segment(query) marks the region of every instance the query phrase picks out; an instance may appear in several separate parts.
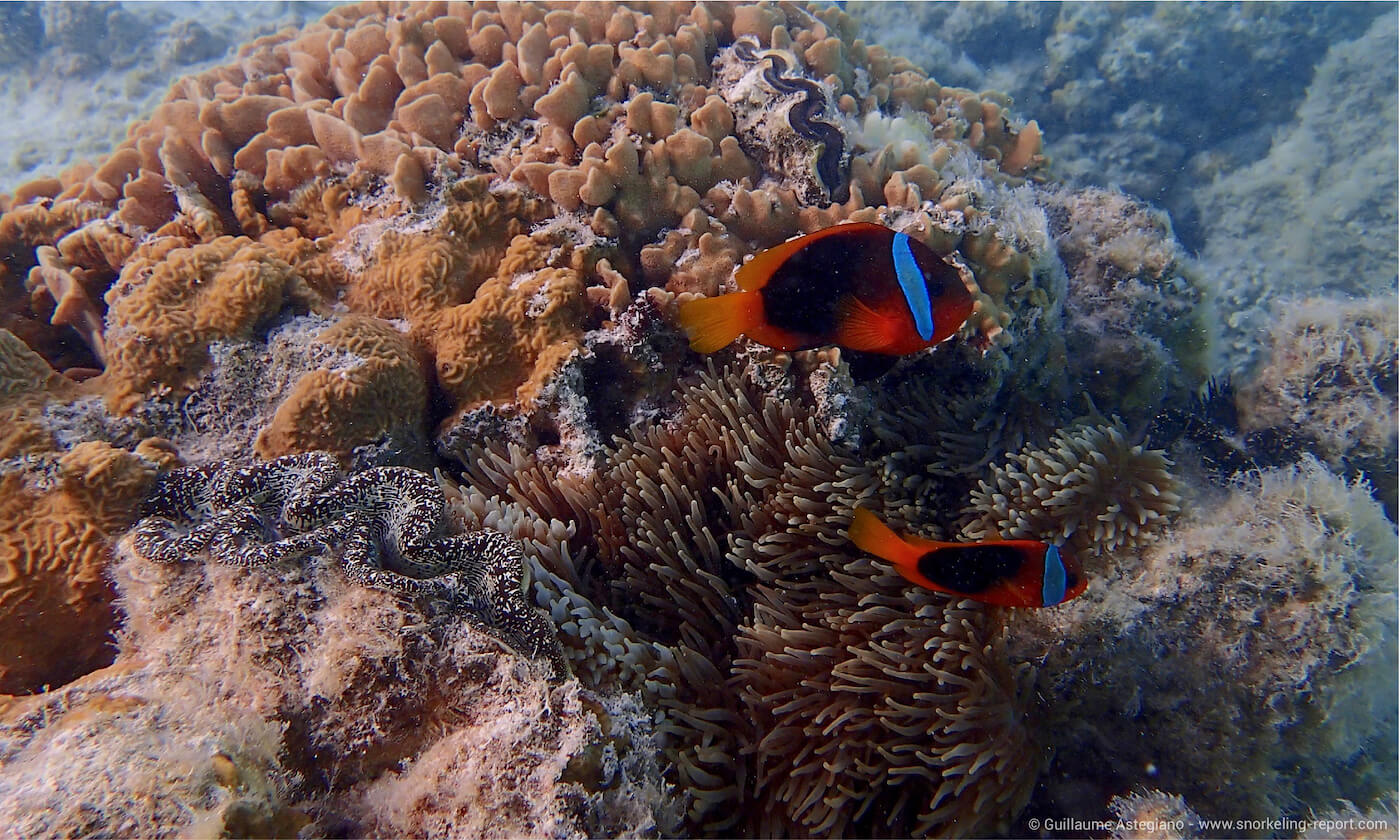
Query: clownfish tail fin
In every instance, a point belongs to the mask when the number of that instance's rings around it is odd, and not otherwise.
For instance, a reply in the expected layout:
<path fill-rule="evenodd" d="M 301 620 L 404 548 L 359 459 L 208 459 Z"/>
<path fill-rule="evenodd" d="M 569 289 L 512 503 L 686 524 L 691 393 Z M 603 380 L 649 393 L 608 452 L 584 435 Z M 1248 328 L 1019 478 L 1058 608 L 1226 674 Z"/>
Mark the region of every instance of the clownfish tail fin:
<path fill-rule="evenodd" d="M 716 297 L 691 300 L 681 305 L 679 311 L 679 322 L 689 336 L 691 349 L 701 353 L 712 353 L 730 344 L 741 335 L 749 332 L 760 324 L 762 319 L 761 299 L 757 291 L 743 291 Z"/>
<path fill-rule="evenodd" d="M 864 508 L 856 508 L 852 521 L 847 530 L 847 537 L 861 550 L 898 565 L 909 553 L 909 546 L 891 529 L 872 512 Z"/>

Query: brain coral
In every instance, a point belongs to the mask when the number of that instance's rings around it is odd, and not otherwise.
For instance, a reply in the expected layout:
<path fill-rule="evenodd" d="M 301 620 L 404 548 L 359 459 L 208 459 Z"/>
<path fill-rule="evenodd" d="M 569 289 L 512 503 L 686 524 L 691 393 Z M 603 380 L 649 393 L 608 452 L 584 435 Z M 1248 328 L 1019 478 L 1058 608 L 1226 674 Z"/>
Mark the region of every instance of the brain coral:
<path fill-rule="evenodd" d="M 103 443 L 87 441 L 61 456 L 49 455 L 18 463 L 12 461 L 0 469 L 0 640 L 0 692 L 13 694 L 37 691 L 46 685 L 60 685 L 111 660 L 110 633 L 116 623 L 110 586 L 104 574 L 110 559 L 109 536 L 128 528 L 155 475 L 154 464 L 141 457 Z"/>
<path fill-rule="evenodd" d="M 107 296 L 109 359 L 105 380 L 117 405 L 130 405 L 132 398 L 159 385 L 187 388 L 207 359 L 203 352 L 213 339 L 247 337 L 277 314 L 289 298 L 309 298 L 310 292 L 291 268 L 269 249 L 246 238 L 221 237 L 211 242 L 182 249 L 174 238 L 158 239 L 136 250 Z"/>
<path fill-rule="evenodd" d="M 316 343 L 343 354 L 333 366 L 317 368 L 302 375 L 256 439 L 257 454 L 266 458 L 321 449 L 344 455 L 358 445 L 374 442 L 395 430 L 420 425 L 426 410 L 427 390 L 421 362 L 412 343 L 389 324 L 375 319 L 354 316 L 339 320 L 315 337 Z"/>

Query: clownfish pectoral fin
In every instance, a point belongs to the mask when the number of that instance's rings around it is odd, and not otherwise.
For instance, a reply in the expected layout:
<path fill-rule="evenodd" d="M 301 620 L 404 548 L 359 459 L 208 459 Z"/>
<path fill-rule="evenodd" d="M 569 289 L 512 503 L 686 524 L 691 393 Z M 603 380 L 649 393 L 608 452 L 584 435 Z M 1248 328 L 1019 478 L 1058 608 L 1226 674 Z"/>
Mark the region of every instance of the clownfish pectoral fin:
<path fill-rule="evenodd" d="M 847 296 L 839 306 L 837 341 L 840 345 L 855 350 L 874 352 L 881 352 L 892 346 L 898 338 L 900 326 L 898 319 L 874 310 L 854 296 Z"/>
<path fill-rule="evenodd" d="M 692 300 L 682 304 L 679 311 L 679 321 L 689 336 L 691 349 L 701 353 L 716 352 L 759 325 L 762 319 L 762 300 L 757 292 L 738 292 L 715 297 Z"/>

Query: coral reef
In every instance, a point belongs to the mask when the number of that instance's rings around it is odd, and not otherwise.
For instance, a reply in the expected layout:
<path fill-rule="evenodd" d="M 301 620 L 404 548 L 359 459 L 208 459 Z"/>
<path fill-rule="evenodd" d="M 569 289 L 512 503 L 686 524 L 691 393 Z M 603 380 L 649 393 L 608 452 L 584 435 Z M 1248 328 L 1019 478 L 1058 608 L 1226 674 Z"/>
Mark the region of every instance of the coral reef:
<path fill-rule="evenodd" d="M 700 289 L 714 290 L 745 254 L 844 218 L 890 218 L 948 252 L 962 245 L 985 294 L 979 328 L 994 334 L 1022 311 L 1010 301 L 1040 289 L 1042 304 L 1060 297 L 1037 268 L 1048 256 L 1043 236 L 1027 238 L 997 207 L 1011 198 L 997 184 L 1036 168 L 1039 136 L 1032 125 L 1019 129 L 996 102 L 928 83 L 879 50 L 854 40 L 841 13 L 789 10 L 772 19 L 730 9 L 717 18 L 704 6 L 645 16 L 622 7 L 545 11 L 531 5 L 457 19 L 431 6 L 413 7 L 387 27 L 382 7 L 368 5 L 343 9 L 297 35 L 265 38 L 247 47 L 242 63 L 188 79 L 104 162 L 18 191 L 0 225 L 10 283 L 40 267 L 47 277 L 72 276 L 92 300 L 84 306 L 57 301 L 70 284 L 50 283 L 16 311 L 38 322 L 49 298 L 82 314 L 97 365 L 104 365 L 98 339 L 114 345 L 104 383 L 121 410 L 132 411 L 131 397 L 186 389 L 210 340 L 241 336 L 288 306 L 313 306 L 307 287 L 358 314 L 410 320 L 418 346 L 435 364 L 435 382 L 464 411 L 482 399 L 505 400 L 504 384 L 464 389 L 458 379 L 479 351 L 438 333 L 473 335 L 504 306 L 513 325 L 530 318 L 537 333 L 501 373 L 529 396 L 570 352 L 559 323 L 594 324 L 617 312 L 622 284 L 598 264 L 656 266 L 654 237 L 664 232 L 665 247 L 706 254 Z M 744 53 L 768 70 L 765 96 L 801 100 L 784 118 L 820 162 L 821 195 L 797 195 L 787 163 L 755 160 L 730 101 L 743 84 L 725 73 L 724 34 L 749 34 Z M 547 247 L 574 251 L 507 264 L 510 284 L 533 270 L 549 303 L 541 312 L 473 298 L 497 292 L 485 272 L 529 225 L 576 212 L 571 232 L 559 227 Z M 845 148 L 846 122 L 880 114 L 885 107 L 912 108 L 942 149 L 897 161 L 885 146 Z M 229 263 L 263 266 L 225 322 L 182 326 L 178 318 L 206 316 L 234 280 L 216 273 Z M 212 273 L 208 300 L 170 298 L 164 276 L 189 270 Z M 59 240 L 89 229 L 100 215 L 112 245 L 100 253 L 58 246 Z M 588 99 L 605 95 L 615 103 L 601 114 L 588 113 Z M 674 291 L 694 289 L 683 274 L 662 282 Z M 65 370 L 55 347 L 29 342 Z M 142 229 L 159 235 L 137 249 L 132 244 Z M 46 246 L 60 252 L 39 266 L 34 256 Z M 161 353 L 190 360 L 184 368 L 153 357 Z M 807 207 L 835 191 L 844 203 Z M 416 212 L 407 226 L 394 216 L 409 204 Z M 589 314 L 606 300 L 606 315 Z M 406 48 L 414 59 L 391 59 Z M 105 314 L 105 332 L 91 328 Z"/>
<path fill-rule="evenodd" d="M 1386 12 L 1380 7 L 1358 4 L 1276 7 L 1238 5 L 1153 7 L 888 3 L 879 3 L 852 2 L 846 7 L 869 39 L 912 61 L 945 84 L 1007 91 L 1021 112 L 1034 115 L 1044 131 L 1056 174 L 1072 182 L 1121 188 L 1169 210 L 1190 249 L 1197 250 L 1213 228 L 1213 216 L 1198 214 L 1195 202 L 1217 174 L 1248 165 L 1267 152 L 1272 135 L 1297 121 L 1295 111 L 1305 98 L 1318 57 L 1356 37 Z M 1388 72 L 1393 60 L 1381 57 L 1374 65 L 1378 77 Z M 1206 134 L 1198 130 L 1205 124 L 1217 127 Z"/>
<path fill-rule="evenodd" d="M 0 200 L 0 636 L 0 690 L 37 696 L 0 698 L 0 820 L 30 834 L 963 836 L 1010 833 L 1024 817 L 1186 810 L 1179 800 L 1131 790 L 1173 790 L 1206 817 L 1304 813 L 1345 797 L 1374 810 L 1394 772 L 1393 599 L 1395 528 L 1369 496 L 1393 494 L 1396 321 L 1381 299 L 1304 301 L 1302 281 L 1286 278 L 1267 363 L 1251 368 L 1262 287 L 1190 261 L 1165 215 L 1115 189 L 1051 187 L 1042 136 L 1107 89 L 1142 77 L 1171 21 L 1267 21 L 1316 45 L 1352 31 L 1329 13 L 989 7 L 1007 31 L 997 50 L 1054 42 L 1056 97 L 1029 122 L 1004 93 L 941 84 L 858 33 L 839 6 L 676 3 L 360 3 L 242 45 L 235 60 L 184 78 L 100 160 L 23 184 Z M 675 325 L 681 303 L 728 290 L 742 261 L 793 236 L 849 220 L 879 222 L 923 241 L 958 271 L 977 304 L 956 337 L 869 380 L 835 347 L 789 354 L 738 341 L 706 367 Z M 909 586 L 885 561 L 859 554 L 844 533 L 857 505 L 909 532 L 945 539 L 1046 538 L 1091 558 L 1089 592 L 1053 610 L 1002 610 Z M 1321 101 L 1356 65 L 1332 54 L 1277 153 L 1297 154 L 1349 98 Z M 120 30 L 146 12 L 97 4 L 40 15 L 55 46 L 105 20 Z M 210 54 L 226 36 L 215 18 L 164 32 L 168 62 Z M 1365 237 L 1354 290 L 1376 296 L 1380 247 Z M 1344 220 L 1384 220 L 1394 201 L 1362 214 L 1340 192 L 1320 190 Z M 939 8 L 949 32 L 970 31 L 959 8 Z M 1217 206 L 1207 240 L 1239 221 Z M 1202 391 L 1223 364 L 1243 372 Z M 1173 89 L 1162 124 L 1181 124 Z M 91 61 L 125 62 L 109 43 Z M 1154 117 L 1139 106 L 1116 127 Z"/>
<path fill-rule="evenodd" d="M 1393 189 L 1399 164 L 1389 152 L 1376 154 L 1373 165 L 1360 165 L 1356 156 L 1339 153 L 1340 148 L 1391 150 L 1397 142 L 1395 91 L 1397 85 L 1395 29 L 1400 23 L 1394 11 L 1376 18 L 1361 37 L 1333 46 L 1322 59 L 1293 120 L 1277 135 L 1263 159 L 1216 179 L 1197 198 L 1202 218 L 1210 220 L 1209 236 L 1200 251 L 1205 268 L 1217 276 L 1222 310 L 1230 314 L 1223 326 L 1232 369 L 1246 372 L 1258 358 L 1257 334 L 1269 328 L 1274 300 L 1322 295 L 1364 297 L 1395 294 L 1397 244 L 1389 233 L 1399 218 Z M 1344 129 L 1341 124 L 1363 107 L 1373 113 L 1371 104 L 1378 103 L 1371 118 Z M 1320 218 L 1309 208 L 1327 208 Z"/>
<path fill-rule="evenodd" d="M 1240 430 L 1283 445 L 1285 449 L 1310 451 L 1343 475 L 1365 475 L 1393 515 L 1396 507 L 1397 397 L 1400 387 L 1395 350 L 1400 337 L 1393 297 L 1350 301 L 1327 298 L 1311 298 L 1279 305 L 1263 366 L 1237 389 Z"/>
<path fill-rule="evenodd" d="M 1102 584 L 1051 615 L 1017 613 L 1009 638 L 1016 655 L 1043 662 L 1037 687 L 1049 704 L 1045 731 L 1054 733 L 1056 756 L 1043 796 L 1033 803 L 1031 814 L 1091 814 L 1110 793 L 1144 785 L 1178 791 L 1203 818 L 1243 818 L 1269 814 L 1298 814 L 1297 803 L 1324 803 L 1350 795 L 1371 803 L 1393 786 L 1396 756 L 1387 746 L 1396 738 L 1394 572 L 1398 534 L 1364 484 L 1348 484 L 1313 458 L 1292 466 L 1240 474 L 1228 489 L 1196 506 L 1155 542 L 1139 551 L 1117 553 L 1099 574 Z"/>
<path fill-rule="evenodd" d="M 467 624 L 428 615 L 389 593 L 349 584 L 338 564 L 318 555 L 302 565 L 241 568 L 220 564 L 156 565 L 129 554 L 114 569 L 125 619 L 117 662 L 52 693 L 0 701 L 0 820 L 26 834 L 139 833 L 146 836 L 340 834 L 406 835 L 440 826 L 444 836 L 514 835 L 575 837 L 651 832 L 669 805 L 656 770 L 642 709 L 619 701 L 600 701 L 573 682 L 558 686 Z M 606 784 L 571 768 L 599 751 L 608 752 Z"/>
<path fill-rule="evenodd" d="M 320 1 L 290 4 L 273 2 L 162 4 L 92 2 L 70 9 L 29 2 L 7 3 L 0 14 L 0 64 L 8 69 L 0 84 L 0 104 L 6 113 L 26 116 L 0 124 L 0 194 L 14 191 L 18 185 L 36 178 L 55 176 L 65 168 L 104 155 L 125 138 L 127 124 L 150 113 L 180 76 L 207 69 L 211 59 L 232 58 L 238 42 L 315 19 L 334 5 Z"/>

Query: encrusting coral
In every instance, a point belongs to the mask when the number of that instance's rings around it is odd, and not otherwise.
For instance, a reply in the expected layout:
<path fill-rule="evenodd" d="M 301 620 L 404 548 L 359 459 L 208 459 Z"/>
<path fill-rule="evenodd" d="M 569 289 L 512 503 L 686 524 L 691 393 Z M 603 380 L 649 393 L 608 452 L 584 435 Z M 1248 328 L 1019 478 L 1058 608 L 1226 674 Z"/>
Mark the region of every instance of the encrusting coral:
<path fill-rule="evenodd" d="M 336 364 L 317 368 L 302 375 L 258 434 L 255 444 L 258 455 L 268 459 L 299 452 L 326 450 L 345 456 L 357 446 L 372 443 L 398 430 L 415 428 L 423 423 L 428 397 L 423 365 L 412 342 L 392 325 L 377 319 L 352 316 L 337 321 L 314 337 L 315 344 L 337 352 Z"/>
<path fill-rule="evenodd" d="M 244 567 L 215 563 L 155 564 L 126 551 L 113 571 L 125 619 L 117 662 L 47 694 L 0 701 L 0 821 L 26 834 L 131 833 L 145 836 L 408 835 L 429 831 L 461 838 L 489 835 L 579 837 L 649 833 L 672 807 L 657 772 L 647 718 L 634 700 L 597 697 L 572 681 L 560 685 L 466 623 L 426 612 L 389 592 L 351 584 L 334 558 L 314 553 L 302 563 Z M 597 772 L 571 771 L 605 751 Z"/>
<path fill-rule="evenodd" d="M 272 250 L 243 237 L 221 237 L 209 243 L 182 249 L 175 238 L 163 238 L 138 248 L 107 295 L 109 328 L 106 337 L 109 356 L 105 381 L 115 405 L 123 407 L 158 385 L 186 390 L 207 360 L 204 351 L 214 339 L 249 338 L 257 327 L 267 324 L 289 301 L 299 299 L 309 304 L 311 290 Z"/>
<path fill-rule="evenodd" d="M 1144 547 L 1128 546 L 1101 562 L 1103 583 L 1052 615 L 1017 613 L 1008 635 L 1013 656 L 1043 663 L 1036 688 L 1047 699 L 1045 731 L 1051 733 L 1057 755 L 1035 813 L 1080 815 L 1102 806 L 1102 796 L 1134 786 L 1158 786 L 1181 794 L 1204 818 L 1241 818 L 1298 813 L 1296 803 L 1326 803 L 1348 795 L 1370 803 L 1394 786 L 1395 752 L 1382 747 L 1396 738 L 1394 574 L 1397 532 L 1363 483 L 1347 483 L 1310 457 L 1294 465 L 1241 474 Z"/>
<path fill-rule="evenodd" d="M 1355 301 L 1313 298 L 1282 304 L 1271 334 L 1271 349 L 1261 369 L 1241 382 L 1237 400 L 1241 432 L 1290 442 L 1292 450 L 1304 446 L 1335 469 L 1349 475 L 1365 475 L 1392 512 L 1396 509 L 1397 393 L 1400 388 L 1396 355 L 1398 328 L 1393 298 L 1372 298 Z"/>

